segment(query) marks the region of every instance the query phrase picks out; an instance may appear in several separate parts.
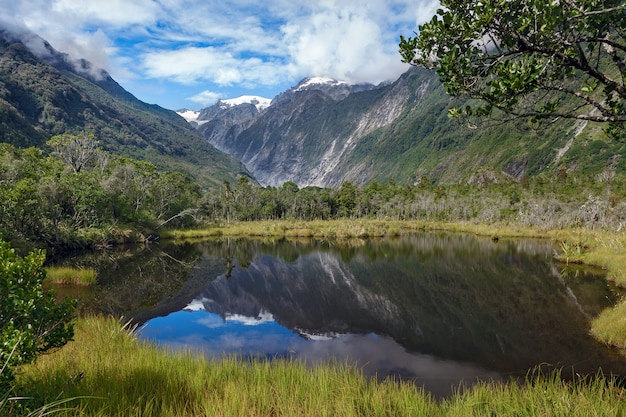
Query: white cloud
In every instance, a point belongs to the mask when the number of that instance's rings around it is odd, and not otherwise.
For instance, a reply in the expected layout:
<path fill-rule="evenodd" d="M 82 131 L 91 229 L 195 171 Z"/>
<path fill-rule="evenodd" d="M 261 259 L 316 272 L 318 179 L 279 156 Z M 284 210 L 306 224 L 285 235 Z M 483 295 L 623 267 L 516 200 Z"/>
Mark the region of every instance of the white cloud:
<path fill-rule="evenodd" d="M 239 84 L 248 86 L 261 85 L 271 85 L 280 81 L 279 73 L 284 72 L 283 66 L 279 63 L 260 59 L 255 57 L 249 58 L 240 58 L 233 55 L 229 51 L 213 47 L 186 47 L 171 51 L 152 51 L 145 54 L 141 57 L 141 65 L 148 77 L 155 78 L 171 78 L 182 84 L 191 84 L 202 81 L 210 81 L 220 86 L 228 86 Z"/>
<path fill-rule="evenodd" d="M 222 98 L 222 94 L 206 90 L 205 90 L 187 99 L 204 107 L 207 107 L 216 103 L 218 99 Z"/>
<path fill-rule="evenodd" d="M 240 86 L 249 90 L 294 83 L 307 76 L 326 76 L 353 82 L 377 82 L 396 78 L 408 67 L 400 62 L 397 45 L 400 34 L 411 35 L 418 25 L 431 18 L 439 4 L 437 0 L 275 0 L 268 2 L 253 0 L 189 0 L 182 2 L 175 0 L 24 0 L 17 1 L 1 0 L 0 19 L 11 20 L 32 30 L 47 40 L 57 49 L 88 60 L 110 72 L 119 81 L 127 80 L 188 85 L 202 84 L 203 88 L 216 89 L 226 86 Z"/>
<path fill-rule="evenodd" d="M 304 19 L 292 20 L 283 26 L 284 39 L 295 65 L 301 72 L 309 75 L 328 76 L 352 82 L 377 82 L 394 79 L 407 69 L 407 65 L 400 62 L 397 46 L 400 34 L 411 35 L 416 28 L 416 17 L 423 15 L 431 16 L 439 2 L 427 0 L 423 3 L 402 1 L 363 1 L 347 0 L 342 2 L 324 1 L 317 4 Z"/>
<path fill-rule="evenodd" d="M 53 0 L 51 10 L 54 14 L 63 16 L 72 20 L 80 25 L 101 25 L 116 27 L 126 27 L 130 25 L 151 25 L 157 21 L 161 8 L 158 2 L 151 0 L 135 0 L 131 1 L 125 0 Z"/>

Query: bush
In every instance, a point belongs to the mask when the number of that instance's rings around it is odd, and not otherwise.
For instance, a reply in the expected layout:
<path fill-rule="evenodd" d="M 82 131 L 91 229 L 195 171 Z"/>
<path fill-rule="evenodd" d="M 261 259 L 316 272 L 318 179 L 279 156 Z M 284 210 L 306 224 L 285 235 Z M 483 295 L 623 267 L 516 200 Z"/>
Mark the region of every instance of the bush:
<path fill-rule="evenodd" d="M 46 276 L 43 266 L 45 255 L 42 251 L 34 251 L 22 258 L 17 256 L 8 243 L 0 240 L 0 388 L 7 387 L 14 377 L 13 372 L 18 365 L 33 362 L 40 353 L 65 345 L 73 336 L 72 318 L 76 305 L 76 300 L 66 300 L 58 304 L 52 292 L 43 290 L 42 283 Z"/>

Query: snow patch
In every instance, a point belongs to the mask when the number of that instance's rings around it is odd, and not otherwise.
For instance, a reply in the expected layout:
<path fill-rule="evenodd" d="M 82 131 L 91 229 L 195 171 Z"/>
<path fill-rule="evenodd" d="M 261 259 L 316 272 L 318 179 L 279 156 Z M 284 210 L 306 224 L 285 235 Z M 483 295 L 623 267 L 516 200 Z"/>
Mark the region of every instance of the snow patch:
<path fill-rule="evenodd" d="M 220 108 L 224 109 L 247 103 L 252 104 L 256 106 L 259 112 L 265 109 L 270 106 L 271 99 L 266 98 L 258 96 L 245 95 L 236 98 L 220 100 L 218 102 Z"/>
<path fill-rule="evenodd" d="M 346 82 L 324 77 L 313 77 L 302 80 L 298 85 L 295 91 L 302 91 L 311 88 L 312 86 L 319 85 L 337 86 L 340 85 L 349 85 Z"/>
<path fill-rule="evenodd" d="M 346 336 L 345 334 L 333 332 L 323 333 L 314 333 L 308 332 L 303 329 L 295 328 L 294 330 L 296 331 L 307 340 L 320 341 L 324 341 L 336 339 Z"/>
<path fill-rule="evenodd" d="M 204 298 L 196 299 L 192 300 L 185 308 L 182 309 L 185 311 L 201 311 L 205 310 L 205 304 L 206 302 L 210 302 L 212 300 L 202 297 Z"/>
<path fill-rule="evenodd" d="M 188 122 L 197 121 L 197 119 L 200 113 L 200 111 L 196 111 L 184 109 L 183 110 L 179 110 L 175 112 L 178 114 L 182 117 Z"/>

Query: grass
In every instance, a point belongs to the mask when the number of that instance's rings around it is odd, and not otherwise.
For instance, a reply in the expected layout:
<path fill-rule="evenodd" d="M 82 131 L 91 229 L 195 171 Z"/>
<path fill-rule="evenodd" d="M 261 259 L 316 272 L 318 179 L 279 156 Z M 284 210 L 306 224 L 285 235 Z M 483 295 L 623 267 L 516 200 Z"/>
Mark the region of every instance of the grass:
<path fill-rule="evenodd" d="M 328 239 L 344 239 L 378 237 L 391 237 L 419 231 L 441 231 L 457 233 L 470 233 L 483 236 L 488 236 L 495 240 L 502 238 L 518 238 L 549 239 L 555 242 L 560 249 L 555 253 L 555 258 L 564 262 L 573 262 L 604 267 L 608 272 L 608 278 L 619 286 L 626 288 L 626 231 L 618 232 L 584 229 L 544 230 L 507 224 L 479 224 L 468 222 L 459 222 L 453 223 L 424 221 L 371 220 L 354 220 L 302 221 L 276 221 L 236 222 L 226 225 L 215 225 L 201 229 L 185 230 L 176 230 L 164 232 L 161 238 L 174 240 L 195 239 L 224 236 L 237 237 L 309 238 Z"/>
<path fill-rule="evenodd" d="M 609 345 L 615 346 L 620 348 L 626 350 L 626 300 L 623 300 L 615 306 L 604 310 L 601 314 L 592 321 L 591 332 L 595 338 L 604 342 Z"/>
<path fill-rule="evenodd" d="M 86 286 L 93 285 L 96 280 L 96 271 L 92 269 L 88 269 L 69 267 L 46 267 L 46 283 L 58 285 L 79 285 Z"/>
<path fill-rule="evenodd" d="M 284 360 L 264 361 L 246 361 L 230 357 L 219 360 L 209 360 L 194 352 L 171 352 L 137 340 L 130 329 L 113 318 L 88 317 L 78 320 L 75 340 L 53 354 L 40 357 L 35 364 L 23 367 L 16 389 L 25 395 L 35 397 L 34 407 L 63 398 L 74 398 L 71 411 L 61 411 L 54 415 L 117 416 L 354 416 L 550 416 L 625 415 L 626 409 L 625 392 L 609 378 L 601 375 L 591 380 L 572 382 L 563 381 L 558 373 L 530 377 L 525 384 L 509 383 L 481 383 L 458 393 L 447 399 L 438 401 L 409 382 L 377 381 L 365 378 L 355 367 L 341 363 L 320 364 L 310 368 L 297 361 Z"/>
<path fill-rule="evenodd" d="M 581 228 L 577 229 L 545 230 L 508 224 L 479 224 L 468 222 L 459 222 L 453 223 L 425 221 L 375 220 L 355 220 L 234 222 L 227 225 L 215 225 L 200 229 L 165 231 L 160 238 L 174 240 L 197 239 L 225 236 L 234 237 L 308 238 L 329 239 L 345 239 L 379 237 L 393 237 L 401 234 L 422 231 L 441 231 L 457 233 L 470 233 L 482 236 L 488 236 L 495 240 L 502 238 L 518 238 L 549 239 L 555 242 L 560 249 L 554 254 L 556 259 L 564 262 L 582 263 L 601 267 L 607 269 L 607 278 L 618 286 L 626 288 L 626 231 L 619 232 Z"/>
<path fill-rule="evenodd" d="M 329 239 L 343 239 L 377 237 L 391 237 L 418 231 L 440 231 L 473 233 L 481 235 L 492 235 L 502 237 L 545 237 L 545 233 L 539 232 L 534 229 L 503 226 L 498 227 L 469 223 L 450 223 L 423 221 L 380 220 L 359 219 L 353 220 L 279 221 L 234 222 L 226 225 L 213 225 L 202 229 L 176 230 L 165 231 L 160 235 L 161 239 L 185 239 L 227 236 L 234 237 L 311 237 Z"/>

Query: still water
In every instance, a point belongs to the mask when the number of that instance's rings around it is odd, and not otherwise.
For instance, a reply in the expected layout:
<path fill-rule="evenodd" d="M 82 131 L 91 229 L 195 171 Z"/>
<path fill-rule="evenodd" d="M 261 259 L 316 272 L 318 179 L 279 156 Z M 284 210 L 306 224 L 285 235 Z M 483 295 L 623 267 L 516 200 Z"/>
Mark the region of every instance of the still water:
<path fill-rule="evenodd" d="M 619 300 L 617 290 L 606 283 L 600 273 L 552 262 L 553 248 L 546 242 L 491 240 L 471 236 L 424 234 L 384 240 L 370 239 L 340 243 L 325 241 L 269 241 L 224 239 L 178 245 L 158 245 L 104 259 L 81 260 L 98 266 L 99 276 L 92 303 L 83 308 L 128 316 L 140 325 L 139 337 L 170 347 L 197 349 L 214 358 L 230 355 L 268 359 L 292 358 L 311 363 L 333 359 L 357 365 L 366 376 L 408 378 L 437 396 L 446 395 L 461 384 L 523 376 L 537 366 L 566 368 L 565 373 L 595 373 L 599 368 L 626 376 L 626 360 L 589 336 L 589 320 Z"/>

